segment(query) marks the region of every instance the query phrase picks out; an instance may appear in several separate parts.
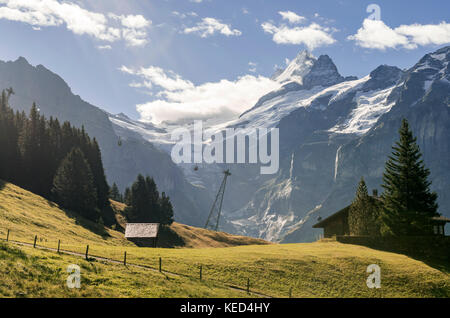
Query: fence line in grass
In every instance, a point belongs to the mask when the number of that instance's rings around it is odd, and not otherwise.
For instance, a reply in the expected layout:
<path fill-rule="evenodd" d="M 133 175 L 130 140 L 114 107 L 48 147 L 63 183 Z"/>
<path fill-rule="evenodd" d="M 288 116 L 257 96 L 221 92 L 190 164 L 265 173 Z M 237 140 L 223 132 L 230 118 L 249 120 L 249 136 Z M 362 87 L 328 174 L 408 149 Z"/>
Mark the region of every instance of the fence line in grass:
<path fill-rule="evenodd" d="M 124 267 L 128 265 L 142 267 L 154 270 L 163 273 L 163 272 L 191 278 L 195 278 L 195 276 L 171 270 L 163 270 L 163 258 L 159 256 L 159 266 L 155 267 L 145 264 L 132 263 L 128 262 L 130 255 L 124 250 L 123 259 L 115 259 L 110 256 L 95 255 L 89 252 L 90 247 L 87 244 L 84 255 L 85 260 L 89 261 L 91 259 L 95 258 L 107 260 L 119 263 L 123 262 Z M 38 235 L 35 235 L 33 243 L 25 242 L 17 240 L 11 240 L 12 232 L 9 228 L 7 231 L 6 238 L 0 238 L 2 240 L 7 242 L 23 244 L 33 246 L 33 248 L 38 247 L 49 250 L 54 250 L 58 253 L 64 253 L 75 254 L 81 256 L 83 253 L 79 251 L 74 251 L 66 249 L 62 249 L 62 242 L 59 238 L 56 249 L 51 247 L 37 244 Z M 247 278 L 246 287 L 239 287 L 239 283 L 235 286 L 227 284 L 236 284 L 232 281 L 224 281 L 219 279 L 211 278 L 209 280 L 217 282 L 246 291 L 249 295 L 251 293 L 250 286 L 250 278 Z M 199 280 L 204 281 L 204 274 L 203 265 L 199 265 Z M 254 291 L 255 294 L 258 294 L 263 296 L 272 297 L 272 296 Z M 289 298 L 292 298 L 292 286 L 289 290 Z M 186 264 L 191 273 L 192 272 L 191 265 Z M 79 247 L 76 245 L 68 245 L 74 247 Z"/>

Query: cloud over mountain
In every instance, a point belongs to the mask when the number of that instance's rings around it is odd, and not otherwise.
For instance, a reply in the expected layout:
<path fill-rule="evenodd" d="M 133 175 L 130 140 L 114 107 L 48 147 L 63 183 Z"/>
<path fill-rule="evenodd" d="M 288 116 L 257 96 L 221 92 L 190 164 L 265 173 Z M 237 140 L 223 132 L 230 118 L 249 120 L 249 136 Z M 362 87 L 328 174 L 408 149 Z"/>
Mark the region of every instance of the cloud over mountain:
<path fill-rule="evenodd" d="M 275 89 L 279 88 L 280 84 L 268 78 L 261 76 L 245 75 L 233 80 L 223 79 L 217 82 L 209 82 L 198 85 L 194 85 L 191 81 L 183 79 L 180 75 L 170 71 L 166 71 L 158 67 L 152 66 L 145 68 L 131 69 L 123 65 L 120 70 L 138 78 L 139 82 L 133 82 L 130 86 L 135 87 L 160 90 L 157 94 L 157 99 L 136 106 L 142 120 L 157 123 L 164 121 L 169 121 L 173 122 L 196 119 L 229 119 L 240 114 L 255 104 L 259 97 Z"/>
<path fill-rule="evenodd" d="M 439 24 L 420 24 L 402 25 L 394 29 L 388 26 L 382 20 L 377 20 L 365 19 L 361 28 L 358 29 L 357 33 L 348 37 L 349 40 L 354 40 L 358 46 L 365 48 L 382 50 L 400 48 L 411 49 L 415 49 L 419 46 L 423 46 L 432 44 L 439 45 L 450 43 L 450 24 L 443 22 Z"/>

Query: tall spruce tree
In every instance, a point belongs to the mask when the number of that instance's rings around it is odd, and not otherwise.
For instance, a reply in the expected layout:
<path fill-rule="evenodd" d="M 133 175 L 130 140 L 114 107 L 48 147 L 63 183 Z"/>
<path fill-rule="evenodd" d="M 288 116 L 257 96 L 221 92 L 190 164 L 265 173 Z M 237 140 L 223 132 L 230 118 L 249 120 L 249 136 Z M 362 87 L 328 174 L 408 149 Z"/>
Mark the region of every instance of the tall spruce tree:
<path fill-rule="evenodd" d="M 138 175 L 137 179 L 133 184 L 131 189 L 125 189 L 125 201 L 128 206 L 126 212 L 128 220 L 132 222 L 137 222 L 169 224 L 173 223 L 173 208 L 168 197 L 164 192 L 160 198 L 160 196 L 153 178 L 147 176 L 145 179 L 142 175 Z"/>
<path fill-rule="evenodd" d="M 174 220 L 173 217 L 173 207 L 168 196 L 166 196 L 165 192 L 162 192 L 160 200 L 160 214 L 161 216 L 160 223 L 167 225 L 168 225 L 172 224 Z"/>
<path fill-rule="evenodd" d="M 437 215 L 437 194 L 430 191 L 431 182 L 427 180 L 430 172 L 424 165 L 421 152 L 411 131 L 407 120 L 403 119 L 399 132 L 400 136 L 400 140 L 392 147 L 393 151 L 386 164 L 385 171 L 383 175 L 383 187 L 385 191 L 383 195 L 384 205 L 381 216 L 383 224 L 382 230 L 384 235 L 406 236 L 415 235 L 427 235 L 432 234 L 432 227 L 431 218 Z"/>
<path fill-rule="evenodd" d="M 150 215 L 151 211 L 150 210 L 151 202 L 145 178 L 140 174 L 139 174 L 136 180 L 133 184 L 130 191 L 129 206 L 126 212 L 128 219 L 133 222 L 151 222 Z"/>
<path fill-rule="evenodd" d="M 109 198 L 116 201 L 121 202 L 122 202 L 122 197 L 118 188 L 117 184 L 114 182 L 109 191 Z"/>
<path fill-rule="evenodd" d="M 93 221 L 98 221 L 99 215 L 97 207 L 97 192 L 94 183 L 91 169 L 82 151 L 78 148 L 74 148 L 65 158 L 58 169 L 54 179 L 52 192 L 55 196 L 56 201 L 63 206 L 63 207 L 76 212 Z"/>
<path fill-rule="evenodd" d="M 376 198 L 373 198 L 369 196 L 366 184 L 363 177 L 361 177 L 356 194 L 355 198 L 350 206 L 348 219 L 349 225 L 349 230 L 351 235 L 373 236 L 377 236 L 380 234 L 379 211 L 379 205 Z"/>
<path fill-rule="evenodd" d="M 8 106 L 9 93 L 8 96 L 5 91 L 3 91 L 0 98 L 0 178 L 9 181 L 16 181 L 18 180 L 20 160 L 20 154 L 18 146 L 19 131 L 14 113 Z"/>

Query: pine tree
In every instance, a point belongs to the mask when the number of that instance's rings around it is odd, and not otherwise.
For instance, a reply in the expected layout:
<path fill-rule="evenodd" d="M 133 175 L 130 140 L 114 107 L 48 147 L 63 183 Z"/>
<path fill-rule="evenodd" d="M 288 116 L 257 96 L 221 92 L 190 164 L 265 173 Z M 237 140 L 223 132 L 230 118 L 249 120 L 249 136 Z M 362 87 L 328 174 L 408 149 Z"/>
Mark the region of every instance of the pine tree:
<path fill-rule="evenodd" d="M 116 183 L 114 182 L 111 188 L 110 189 L 109 194 L 109 198 L 116 201 L 121 202 L 122 200 L 120 192 Z"/>
<path fill-rule="evenodd" d="M 131 189 L 128 187 L 127 186 L 124 192 L 123 200 L 126 205 L 131 206 Z"/>
<path fill-rule="evenodd" d="M 63 207 L 76 212 L 91 220 L 96 221 L 98 220 L 99 215 L 97 207 L 97 200 L 96 189 L 94 185 L 92 173 L 88 163 L 82 152 L 79 148 L 74 148 L 66 157 L 62 162 L 54 178 L 52 193 L 53 193 L 57 202 Z"/>
<path fill-rule="evenodd" d="M 165 192 L 162 192 L 160 200 L 160 210 L 161 216 L 160 223 L 168 225 L 172 224 L 174 220 L 173 219 L 173 209 L 172 205 L 168 196 L 166 196 Z"/>
<path fill-rule="evenodd" d="M 144 178 L 142 175 L 138 175 L 137 179 L 132 185 L 131 189 L 127 188 L 125 191 L 125 202 L 128 206 L 126 212 L 128 220 L 132 222 L 156 223 L 167 224 L 171 224 L 173 221 L 173 208 L 168 197 L 164 193 L 160 196 L 155 182 L 153 178 L 149 177 Z"/>
<path fill-rule="evenodd" d="M 437 215 L 437 194 L 430 191 L 431 182 L 427 180 L 430 172 L 424 165 L 423 160 L 421 160 L 422 155 L 406 119 L 403 119 L 399 132 L 400 136 L 400 140 L 392 147 L 393 151 L 386 164 L 385 171 L 383 175 L 383 187 L 385 191 L 383 195 L 384 203 L 384 207 L 382 212 L 383 234 L 399 236 L 402 235 L 427 235 L 432 234 L 432 229 L 431 218 Z"/>
<path fill-rule="evenodd" d="M 375 198 L 369 196 L 366 184 L 363 177 L 361 178 L 358 187 L 355 198 L 350 206 L 348 219 L 350 234 L 353 235 L 365 235 L 376 236 L 380 234 L 379 225 L 379 208 Z"/>
<path fill-rule="evenodd" d="M 20 154 L 18 146 L 19 131 L 17 125 L 16 118 L 13 111 L 8 105 L 8 100 L 9 96 L 3 91 L 0 98 L 0 178 L 9 181 L 17 182 L 20 168 Z"/>
<path fill-rule="evenodd" d="M 145 178 L 140 174 L 139 174 L 136 181 L 132 185 L 130 193 L 130 202 L 128 203 L 129 207 L 127 209 L 126 213 L 129 220 L 133 222 L 150 222 L 148 217 L 150 213 L 149 209 L 150 207 L 150 199 L 146 182 Z"/>

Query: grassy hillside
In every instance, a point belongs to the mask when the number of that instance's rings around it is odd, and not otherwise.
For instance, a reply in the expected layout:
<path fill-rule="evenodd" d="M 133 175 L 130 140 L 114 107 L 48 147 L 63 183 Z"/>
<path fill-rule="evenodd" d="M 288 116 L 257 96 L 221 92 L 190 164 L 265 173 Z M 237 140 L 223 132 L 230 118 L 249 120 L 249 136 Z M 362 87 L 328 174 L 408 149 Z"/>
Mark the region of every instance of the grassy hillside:
<path fill-rule="evenodd" d="M 34 242 L 34 236 L 38 235 L 38 245 L 56 248 L 58 240 L 61 240 L 62 248 L 68 248 L 74 245 L 78 246 L 95 245 L 135 246 L 134 244 L 126 240 L 122 232 L 109 229 L 89 221 L 73 213 L 61 210 L 56 204 L 10 183 L 0 182 L 0 238 L 6 238 L 8 228 L 10 232 L 10 239 L 25 242 Z M 222 247 L 253 244 L 270 244 L 263 240 L 240 236 L 236 236 L 221 232 L 216 232 L 174 223 L 171 227 L 171 232 L 176 234 L 179 247 Z M 122 214 L 125 207 L 122 203 L 112 201 L 112 206 L 116 214 L 117 221 L 124 229 L 126 222 Z"/>
<path fill-rule="evenodd" d="M 62 239 L 62 249 L 83 253 L 89 243 L 89 254 L 121 261 L 126 250 L 128 266 L 94 261 L 88 262 L 79 257 L 44 251 L 27 246 L 18 246 L 12 243 L 0 243 L 0 296 L 91 297 L 241 297 L 247 294 L 228 287 L 229 285 L 245 287 L 249 278 L 252 291 L 276 297 L 287 297 L 291 288 L 293 297 L 450 297 L 450 265 L 434 268 L 421 261 L 399 254 L 379 251 L 364 247 L 328 241 L 304 244 L 277 244 L 193 249 L 139 248 L 123 239 L 123 234 L 117 231 L 107 230 L 81 220 L 60 210 L 52 203 L 10 184 L 5 184 L 0 191 L 0 236 L 5 237 L 7 228 L 11 229 L 10 239 L 32 242 L 35 234 L 44 238 L 37 243 L 42 246 L 56 247 L 57 240 Z M 207 241 L 209 233 L 174 223 L 173 228 L 192 246 L 205 246 L 212 243 Z M 65 287 L 66 269 L 68 264 L 79 264 L 82 269 L 82 290 L 70 290 Z M 381 268 L 381 289 L 370 289 L 366 287 L 367 267 L 371 264 L 378 264 Z M 163 273 L 129 266 L 137 264 L 158 268 L 161 256 Z M 203 267 L 203 281 L 199 282 L 199 266 Z M 225 233 L 215 233 L 214 243 Z M 88 230 L 86 225 L 96 232 Z"/>
<path fill-rule="evenodd" d="M 208 297 L 212 295 L 219 297 L 247 297 L 246 293 L 212 282 L 201 282 L 195 279 L 171 275 L 161 274 L 157 272 L 115 264 L 108 264 L 96 261 L 87 261 L 77 257 L 45 251 L 28 247 L 17 248 L 0 242 L 0 298 L 9 297 L 139 297 Z M 68 275 L 66 271 L 69 264 L 78 264 L 81 269 L 81 289 L 69 289 L 66 284 Z"/>
<path fill-rule="evenodd" d="M 87 220 L 73 213 L 61 210 L 56 204 L 21 188 L 9 183 L 0 182 L 0 237 L 5 239 L 8 228 L 10 231 L 10 239 L 26 242 L 33 242 L 36 234 L 38 237 L 38 243 L 45 246 L 50 245 L 54 247 L 60 239 L 63 244 L 90 244 L 134 246 L 125 239 L 122 233 L 108 229 Z"/>
<path fill-rule="evenodd" d="M 174 222 L 170 227 L 169 231 L 164 232 L 159 240 L 159 244 L 166 243 L 164 247 L 174 246 L 177 247 L 196 248 L 217 247 L 227 247 L 245 245 L 259 245 L 272 244 L 264 240 L 243 236 L 234 235 L 223 232 L 217 232 Z M 125 204 L 111 200 L 111 205 L 116 214 L 116 222 L 123 228 L 125 228 L 126 221 L 123 215 L 123 212 L 126 207 Z"/>

